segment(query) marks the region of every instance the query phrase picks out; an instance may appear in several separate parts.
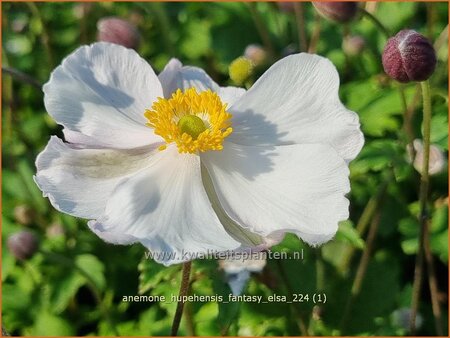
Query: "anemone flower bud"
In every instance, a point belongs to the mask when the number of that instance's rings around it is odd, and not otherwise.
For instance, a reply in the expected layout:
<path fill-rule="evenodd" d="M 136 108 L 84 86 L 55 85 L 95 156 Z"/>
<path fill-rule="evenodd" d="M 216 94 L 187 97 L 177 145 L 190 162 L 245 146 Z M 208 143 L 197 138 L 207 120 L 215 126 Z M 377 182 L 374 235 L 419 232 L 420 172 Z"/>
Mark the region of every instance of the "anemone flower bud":
<path fill-rule="evenodd" d="M 17 223 L 24 225 L 30 225 L 33 221 L 35 216 L 35 212 L 33 209 L 26 205 L 19 205 L 14 208 L 13 214 L 14 212 L 14 219 L 15 219 Z"/>
<path fill-rule="evenodd" d="M 434 145 L 430 145 L 429 164 L 429 174 L 432 175 L 438 174 L 444 170 L 446 162 L 442 150 L 438 146 Z M 414 152 L 415 150 L 415 157 L 413 162 L 412 159 L 412 149 L 408 146 L 409 161 L 413 163 L 414 168 L 420 173 L 422 173 L 424 152 L 422 140 L 416 138 L 413 142 Z"/>
<path fill-rule="evenodd" d="M 346 54 L 350 56 L 356 56 L 358 55 L 364 50 L 365 46 L 365 41 L 363 37 L 359 36 L 346 36 L 343 41 L 342 46 L 343 49 Z"/>
<path fill-rule="evenodd" d="M 7 241 L 7 245 L 10 251 L 15 258 L 19 260 L 25 260 L 33 256 L 33 254 L 37 251 L 38 247 L 38 241 L 36 237 L 33 232 L 27 231 L 23 231 L 12 234 Z"/>
<path fill-rule="evenodd" d="M 382 55 L 382 61 L 385 72 L 392 78 L 400 82 L 405 83 L 412 81 L 423 81 L 428 79 L 434 72 L 436 64 L 436 53 L 431 43 L 422 35 L 413 30 L 402 30 L 393 37 L 388 40 Z"/>
<path fill-rule="evenodd" d="M 97 23 L 97 40 L 100 41 L 109 42 L 124 46 L 124 47 L 136 49 L 139 45 L 140 37 L 139 33 L 137 29 L 134 25 L 127 21 L 119 18 L 113 17 L 109 17 L 101 19 Z"/>
<path fill-rule="evenodd" d="M 340 22 L 348 22 L 355 18 L 356 14 L 357 14 L 358 4 L 357 2 L 331 2 L 311 2 L 319 14 L 325 18 L 333 21 Z"/>
<path fill-rule="evenodd" d="M 238 85 L 242 85 L 251 75 L 253 71 L 253 66 L 252 62 L 248 59 L 244 57 L 239 57 L 236 59 L 230 64 L 229 69 L 229 75 L 233 82 L 234 82 Z"/>
<path fill-rule="evenodd" d="M 244 57 L 248 59 L 252 62 L 254 66 L 259 66 L 265 63 L 267 59 L 267 53 L 264 48 L 259 45 L 255 44 L 251 44 L 246 47 L 246 48 L 244 52 Z"/>
<path fill-rule="evenodd" d="M 280 2 L 276 1 L 277 5 L 280 10 L 280 11 L 288 13 L 293 13 L 295 11 L 294 6 L 294 2 Z"/>

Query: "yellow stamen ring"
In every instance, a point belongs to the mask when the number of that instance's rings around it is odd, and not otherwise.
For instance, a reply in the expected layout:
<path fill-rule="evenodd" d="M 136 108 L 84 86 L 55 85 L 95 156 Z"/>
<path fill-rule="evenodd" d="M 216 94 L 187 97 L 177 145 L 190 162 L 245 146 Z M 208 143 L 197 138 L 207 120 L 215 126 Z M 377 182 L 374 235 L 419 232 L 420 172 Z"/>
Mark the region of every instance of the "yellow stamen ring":
<path fill-rule="evenodd" d="M 227 106 L 222 102 L 217 94 L 209 90 L 198 93 L 195 88 L 190 88 L 183 92 L 179 89 L 168 99 L 160 98 L 153 104 L 151 110 L 146 110 L 144 115 L 148 120 L 147 126 L 154 128 L 154 132 L 165 140 L 166 144 L 176 142 L 179 153 L 189 153 L 204 152 L 210 150 L 223 150 L 223 141 L 232 131 L 230 119 L 233 116 L 226 111 Z M 158 149 L 163 150 L 167 147 L 165 144 Z"/>

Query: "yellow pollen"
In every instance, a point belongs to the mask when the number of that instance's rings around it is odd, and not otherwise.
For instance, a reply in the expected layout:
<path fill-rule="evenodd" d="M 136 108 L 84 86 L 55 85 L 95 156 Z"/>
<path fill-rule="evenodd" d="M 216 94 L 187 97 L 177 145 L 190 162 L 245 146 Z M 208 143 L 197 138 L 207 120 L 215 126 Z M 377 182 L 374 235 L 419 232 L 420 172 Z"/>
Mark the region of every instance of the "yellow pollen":
<path fill-rule="evenodd" d="M 155 134 L 159 135 L 165 140 L 166 144 L 175 143 L 180 153 L 189 153 L 204 152 L 210 150 L 223 150 L 223 141 L 232 131 L 230 119 L 233 116 L 226 111 L 227 106 L 222 102 L 217 94 L 209 90 L 198 93 L 195 88 L 190 88 L 183 92 L 179 89 L 168 99 L 160 98 L 152 105 L 151 109 L 146 110 L 144 114 L 148 121 L 146 125 L 154 129 Z M 167 145 L 161 145 L 158 150 L 165 150 Z"/>

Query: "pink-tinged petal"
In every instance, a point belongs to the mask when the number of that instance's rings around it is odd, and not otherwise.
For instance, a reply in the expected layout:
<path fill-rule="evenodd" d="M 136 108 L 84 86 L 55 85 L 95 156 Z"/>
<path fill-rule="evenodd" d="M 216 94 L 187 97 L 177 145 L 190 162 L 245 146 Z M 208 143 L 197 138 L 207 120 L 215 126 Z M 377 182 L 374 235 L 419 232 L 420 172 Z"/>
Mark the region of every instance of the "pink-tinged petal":
<path fill-rule="evenodd" d="M 39 155 L 36 161 L 37 171 L 34 179 L 46 198 L 48 197 L 53 206 L 58 210 L 71 215 L 84 218 L 98 218 L 103 212 L 107 201 L 114 189 L 120 181 L 134 174 L 147 165 L 155 149 L 149 146 L 128 150 L 106 149 L 89 149 L 81 148 L 65 143 L 56 137 L 52 137 L 47 146 Z"/>
<path fill-rule="evenodd" d="M 151 144 L 159 139 L 150 128 L 145 126 L 146 120 L 143 114 L 157 98 L 163 95 L 161 84 L 156 75 L 147 62 L 140 57 L 135 51 L 118 45 L 107 43 L 96 43 L 89 46 L 81 47 L 66 58 L 53 72 L 48 83 L 44 84 L 44 103 L 49 114 L 60 124 L 70 130 L 98 140 L 103 144 L 116 148 L 131 148 Z"/>
<path fill-rule="evenodd" d="M 228 139 L 236 144 L 262 146 L 272 146 L 292 144 L 318 143 L 331 145 L 345 161 L 349 161 L 356 157 L 362 147 L 364 141 L 357 114 L 345 108 L 340 101 L 338 94 L 339 82 L 338 74 L 333 64 L 328 60 L 320 56 L 303 53 L 289 56 L 275 63 L 229 110 L 233 115 L 233 132 Z"/>

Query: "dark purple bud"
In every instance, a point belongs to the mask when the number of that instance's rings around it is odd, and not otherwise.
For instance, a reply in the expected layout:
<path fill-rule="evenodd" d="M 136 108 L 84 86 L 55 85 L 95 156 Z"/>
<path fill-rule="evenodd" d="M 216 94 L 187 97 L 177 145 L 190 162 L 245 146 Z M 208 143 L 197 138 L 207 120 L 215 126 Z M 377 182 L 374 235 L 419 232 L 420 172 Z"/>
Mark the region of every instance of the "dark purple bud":
<path fill-rule="evenodd" d="M 294 3 L 292 2 L 280 2 L 276 1 L 277 5 L 280 10 L 280 11 L 288 13 L 293 13 L 295 11 L 294 7 Z"/>
<path fill-rule="evenodd" d="M 139 45 L 140 40 L 140 36 L 138 30 L 134 25 L 127 21 L 119 18 L 113 17 L 109 17 L 101 19 L 97 23 L 97 40 L 100 41 L 109 42 L 121 45 L 125 47 L 130 48 L 136 49 Z"/>
<path fill-rule="evenodd" d="M 19 260 L 25 260 L 31 257 L 37 251 L 38 247 L 38 241 L 36 237 L 32 232 L 26 231 L 22 231 L 14 234 L 9 237 L 7 241 L 7 245 L 10 251 L 15 258 Z"/>
<path fill-rule="evenodd" d="M 311 2 L 319 14 L 325 18 L 331 20 L 338 22 L 348 22 L 352 20 L 356 16 L 358 8 L 358 2 Z"/>
<path fill-rule="evenodd" d="M 385 72 L 392 78 L 400 82 L 405 83 L 412 81 L 423 81 L 428 79 L 434 72 L 436 65 L 436 54 L 431 42 L 422 35 L 413 30 L 402 30 L 393 37 L 388 40 L 382 55 L 382 61 Z"/>

